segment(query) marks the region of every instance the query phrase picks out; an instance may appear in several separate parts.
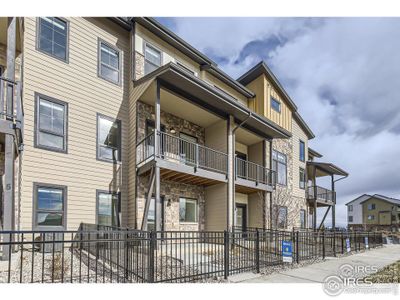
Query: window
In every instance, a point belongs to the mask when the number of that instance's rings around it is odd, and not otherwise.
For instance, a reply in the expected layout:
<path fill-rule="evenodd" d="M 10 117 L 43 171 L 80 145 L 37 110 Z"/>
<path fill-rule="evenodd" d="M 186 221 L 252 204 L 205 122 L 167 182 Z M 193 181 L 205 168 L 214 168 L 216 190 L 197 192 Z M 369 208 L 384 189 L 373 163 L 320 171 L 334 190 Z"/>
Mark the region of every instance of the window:
<path fill-rule="evenodd" d="M 374 220 L 375 218 L 375 216 L 373 215 L 368 215 L 368 220 Z"/>
<path fill-rule="evenodd" d="M 120 193 L 113 193 L 106 191 L 97 191 L 97 224 L 100 225 L 118 227 L 120 226 Z"/>
<path fill-rule="evenodd" d="M 306 219 L 306 211 L 303 209 L 301 209 L 300 212 L 300 225 L 301 229 L 304 229 L 306 226 L 305 227 L 306 223 L 305 225 Z"/>
<path fill-rule="evenodd" d="M 280 229 L 285 229 L 287 226 L 287 207 L 283 206 L 279 206 L 278 209 L 277 226 Z"/>
<path fill-rule="evenodd" d="M 281 113 L 279 112 L 281 112 L 281 103 L 275 98 L 271 96 L 271 108 L 277 112 Z"/>
<path fill-rule="evenodd" d="M 277 174 L 277 183 L 281 185 L 286 185 L 287 183 L 287 156 L 277 151 L 273 150 L 272 157 L 273 159 L 273 163 L 272 168 Z"/>
<path fill-rule="evenodd" d="M 305 160 L 305 144 L 304 142 L 300 140 L 299 145 L 299 157 L 300 161 L 304 162 Z"/>
<path fill-rule="evenodd" d="M 36 94 L 35 116 L 36 116 L 35 124 L 36 128 L 35 139 L 35 147 L 66 153 L 67 151 L 67 110 L 68 106 L 67 103 L 42 95 Z"/>
<path fill-rule="evenodd" d="M 97 144 L 98 142 L 97 151 L 97 158 L 101 160 L 112 161 L 121 161 L 121 124 L 120 120 L 117 120 L 98 114 L 97 123 Z"/>
<path fill-rule="evenodd" d="M 301 168 L 299 168 L 299 188 L 304 189 L 305 189 L 306 180 L 305 169 Z"/>
<path fill-rule="evenodd" d="M 180 222 L 188 222 L 193 223 L 197 222 L 197 199 L 181 198 L 179 200 L 179 218 Z"/>
<path fill-rule="evenodd" d="M 349 212 L 353 211 L 353 205 L 348 205 L 348 210 Z"/>
<path fill-rule="evenodd" d="M 120 84 L 120 74 L 121 66 L 120 51 L 106 42 L 99 40 L 99 51 L 98 64 L 99 64 L 98 68 L 99 76 L 104 79 L 117 84 Z"/>
<path fill-rule="evenodd" d="M 353 222 L 353 216 L 348 216 L 348 222 Z"/>
<path fill-rule="evenodd" d="M 68 58 L 68 23 L 60 18 L 50 17 L 38 17 L 37 36 L 37 48 L 41 51 L 56 58 L 67 62 Z"/>
<path fill-rule="evenodd" d="M 145 59 L 144 71 L 146 75 L 152 72 L 161 66 L 161 60 L 162 62 L 161 55 L 161 51 L 160 51 L 147 43 L 145 43 L 144 55 Z"/>
<path fill-rule="evenodd" d="M 48 228 L 50 227 L 65 228 L 66 197 L 67 189 L 65 186 L 50 185 L 44 184 L 34 184 L 34 206 L 35 210 L 34 217 L 34 227 L 44 227 Z"/>
<path fill-rule="evenodd" d="M 368 204 L 368 210 L 375 210 L 375 204 Z"/>

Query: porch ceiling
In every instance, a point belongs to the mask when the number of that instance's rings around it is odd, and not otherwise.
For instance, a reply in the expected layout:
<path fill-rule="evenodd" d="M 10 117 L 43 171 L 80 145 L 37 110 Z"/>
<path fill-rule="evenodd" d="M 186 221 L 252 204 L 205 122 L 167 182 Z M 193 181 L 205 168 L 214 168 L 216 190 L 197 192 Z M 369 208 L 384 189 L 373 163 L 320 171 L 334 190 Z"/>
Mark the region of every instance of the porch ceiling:
<path fill-rule="evenodd" d="M 205 128 L 215 123 L 221 119 L 216 115 L 192 103 L 173 93 L 168 90 L 161 88 L 160 95 L 160 102 L 161 110 Z M 153 82 L 144 93 L 141 97 L 140 100 L 150 105 L 154 106 L 156 97 L 156 84 L 157 83 Z"/>
<path fill-rule="evenodd" d="M 170 63 L 159 68 L 153 72 L 134 82 L 134 85 L 137 86 L 149 80 L 153 80 L 158 79 L 163 87 L 183 96 L 187 100 L 224 118 L 231 114 L 235 118 L 236 122 L 241 122 L 247 119 L 245 127 L 263 137 L 268 139 L 273 138 L 287 138 L 291 136 L 291 133 L 267 119 L 257 114 L 251 112 L 250 109 L 242 104 L 236 99 L 218 90 L 214 86 L 184 70 L 184 69 L 173 63 Z"/>

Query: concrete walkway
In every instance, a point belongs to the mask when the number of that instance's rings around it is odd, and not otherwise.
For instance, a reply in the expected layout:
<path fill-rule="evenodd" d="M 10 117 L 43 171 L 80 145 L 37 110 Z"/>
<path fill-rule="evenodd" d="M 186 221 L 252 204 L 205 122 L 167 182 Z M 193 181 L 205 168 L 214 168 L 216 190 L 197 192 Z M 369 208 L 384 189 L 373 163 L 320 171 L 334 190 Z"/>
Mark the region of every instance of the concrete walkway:
<path fill-rule="evenodd" d="M 400 245 L 385 245 L 384 247 L 376 249 L 368 250 L 362 253 L 355 254 L 340 258 L 327 258 L 325 261 L 302 267 L 295 269 L 291 269 L 269 275 L 262 275 L 238 274 L 237 277 L 230 278 L 230 282 L 257 283 L 322 283 L 327 276 L 339 274 L 339 268 L 343 265 L 348 264 L 352 266 L 373 266 L 379 269 L 383 268 L 385 266 L 400 260 Z M 242 276 L 242 281 L 240 276 Z"/>

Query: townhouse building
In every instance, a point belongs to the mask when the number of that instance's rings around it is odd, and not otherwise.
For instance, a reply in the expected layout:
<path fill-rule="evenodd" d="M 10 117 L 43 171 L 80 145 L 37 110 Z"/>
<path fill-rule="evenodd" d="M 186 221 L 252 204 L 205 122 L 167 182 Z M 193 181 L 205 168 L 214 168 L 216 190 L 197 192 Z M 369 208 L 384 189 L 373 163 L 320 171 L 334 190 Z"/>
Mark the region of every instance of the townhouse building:
<path fill-rule="evenodd" d="M 400 199 L 393 198 L 378 194 L 371 195 L 365 194 L 347 203 L 348 227 L 353 230 L 361 229 L 368 230 L 377 230 L 400 231 Z"/>
<path fill-rule="evenodd" d="M 309 148 L 309 140 L 314 138 L 313 132 L 299 114 L 297 106 L 265 63 L 261 62 L 235 80 L 218 68 L 217 64 L 152 18 L 104 18 L 15 17 L 0 19 L 1 102 L 3 110 L 0 129 L 3 178 L 1 222 L 3 229 L 77 229 L 81 222 L 154 230 L 244 230 L 249 227 L 291 229 L 295 228 L 317 228 L 317 208 L 326 208 L 325 217 L 331 210 L 334 228 L 336 198 L 335 177 L 347 177 L 348 173 L 333 164 L 316 161 L 321 155 Z M 327 189 L 317 186 L 317 178 L 330 175 L 332 184 Z"/>

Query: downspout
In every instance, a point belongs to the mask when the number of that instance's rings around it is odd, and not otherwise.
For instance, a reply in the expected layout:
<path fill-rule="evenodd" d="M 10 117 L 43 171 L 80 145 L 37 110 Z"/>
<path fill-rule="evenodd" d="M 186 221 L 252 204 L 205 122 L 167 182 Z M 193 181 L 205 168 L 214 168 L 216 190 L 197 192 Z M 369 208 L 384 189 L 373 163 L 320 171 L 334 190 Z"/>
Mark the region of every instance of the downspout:
<path fill-rule="evenodd" d="M 233 163 L 233 170 L 231 170 L 235 173 L 233 175 L 232 194 L 232 206 L 233 204 L 232 211 L 232 230 L 234 233 L 235 223 L 235 190 L 236 170 L 236 164 L 235 145 L 236 139 L 235 134 L 236 130 L 237 130 L 243 126 L 250 118 L 252 116 L 252 112 L 250 110 L 249 113 L 245 120 L 243 120 L 240 124 L 236 125 L 234 129 L 232 131 L 232 136 L 235 138 L 232 138 L 232 143 Z"/>

